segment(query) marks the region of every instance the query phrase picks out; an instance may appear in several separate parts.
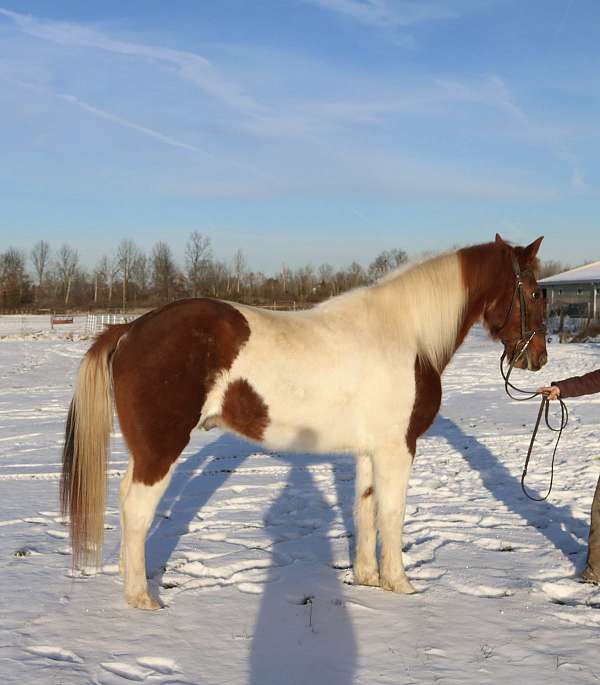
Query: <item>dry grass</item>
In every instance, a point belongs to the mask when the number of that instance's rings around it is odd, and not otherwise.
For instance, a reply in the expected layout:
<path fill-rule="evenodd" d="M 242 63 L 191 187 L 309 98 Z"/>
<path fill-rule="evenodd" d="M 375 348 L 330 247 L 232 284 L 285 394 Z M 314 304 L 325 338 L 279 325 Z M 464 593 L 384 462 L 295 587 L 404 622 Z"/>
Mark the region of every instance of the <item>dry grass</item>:
<path fill-rule="evenodd" d="M 581 342 L 586 342 L 592 338 L 600 337 L 600 322 L 590 322 L 580 331 L 575 334 L 569 341 L 570 342 L 580 343 Z"/>

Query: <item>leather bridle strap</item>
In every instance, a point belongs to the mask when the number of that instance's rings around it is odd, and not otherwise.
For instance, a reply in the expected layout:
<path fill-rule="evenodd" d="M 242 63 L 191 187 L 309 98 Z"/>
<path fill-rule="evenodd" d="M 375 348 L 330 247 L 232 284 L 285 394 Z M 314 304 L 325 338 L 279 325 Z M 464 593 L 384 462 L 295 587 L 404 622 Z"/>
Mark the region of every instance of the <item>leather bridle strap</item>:
<path fill-rule="evenodd" d="M 506 352 L 503 352 L 500 359 L 500 369 L 502 377 L 504 381 L 505 389 L 506 394 L 512 399 L 516 401 L 526 401 L 535 398 L 540 394 L 536 391 L 526 390 L 519 388 L 510 382 L 510 377 L 516 363 L 526 351 L 536 333 L 535 331 L 530 333 L 529 337 L 522 345 L 520 351 L 513 356 L 509 363 L 507 372 L 505 369 Z M 521 393 L 521 397 L 512 393 Z M 523 341 L 519 340 L 518 345 Z"/>

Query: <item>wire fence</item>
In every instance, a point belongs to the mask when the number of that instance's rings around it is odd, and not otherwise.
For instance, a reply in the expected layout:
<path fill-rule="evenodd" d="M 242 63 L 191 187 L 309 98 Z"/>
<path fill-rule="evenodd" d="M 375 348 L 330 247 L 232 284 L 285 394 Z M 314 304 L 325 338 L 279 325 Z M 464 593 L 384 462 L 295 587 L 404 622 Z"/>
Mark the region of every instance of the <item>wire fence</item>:
<path fill-rule="evenodd" d="M 132 320 L 135 316 L 128 316 L 121 314 L 88 314 L 86 321 L 85 332 L 88 334 L 93 335 L 102 331 L 107 326 L 115 324 L 126 323 Z"/>

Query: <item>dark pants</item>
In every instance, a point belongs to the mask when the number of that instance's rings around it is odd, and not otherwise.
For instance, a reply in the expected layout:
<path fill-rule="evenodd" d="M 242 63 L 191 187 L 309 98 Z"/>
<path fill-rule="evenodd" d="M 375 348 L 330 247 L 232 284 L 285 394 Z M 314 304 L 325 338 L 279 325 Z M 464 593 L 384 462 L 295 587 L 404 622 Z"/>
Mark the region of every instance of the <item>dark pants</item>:
<path fill-rule="evenodd" d="M 586 567 L 582 575 L 584 579 L 595 582 L 600 582 L 600 477 L 599 479 L 596 488 L 592 505 L 591 514 L 591 521 L 588 545 L 588 554 Z"/>

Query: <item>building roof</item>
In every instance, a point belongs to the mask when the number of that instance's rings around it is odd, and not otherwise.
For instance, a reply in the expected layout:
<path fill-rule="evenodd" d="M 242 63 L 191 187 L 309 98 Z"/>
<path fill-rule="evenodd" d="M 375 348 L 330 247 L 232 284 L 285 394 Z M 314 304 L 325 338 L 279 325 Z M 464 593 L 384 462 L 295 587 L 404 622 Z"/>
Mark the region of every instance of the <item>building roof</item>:
<path fill-rule="evenodd" d="M 574 283 L 585 283 L 597 281 L 600 282 L 600 261 L 597 261 L 542 279 L 538 283 L 548 285 Z"/>

